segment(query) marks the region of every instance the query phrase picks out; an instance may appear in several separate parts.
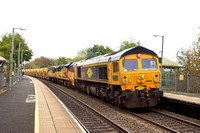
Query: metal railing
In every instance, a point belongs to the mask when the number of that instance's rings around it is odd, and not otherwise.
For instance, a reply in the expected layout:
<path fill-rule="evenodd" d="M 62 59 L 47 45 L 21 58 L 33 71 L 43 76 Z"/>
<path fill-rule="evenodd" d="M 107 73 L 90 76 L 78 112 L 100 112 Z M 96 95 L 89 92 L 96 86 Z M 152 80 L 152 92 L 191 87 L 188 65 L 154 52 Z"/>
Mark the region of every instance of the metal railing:
<path fill-rule="evenodd" d="M 2 89 L 4 89 L 8 88 L 9 78 L 9 64 L 0 64 L 0 93 Z M 20 82 L 18 81 L 22 79 L 22 71 L 20 67 L 19 66 L 19 71 L 20 75 L 18 76 L 16 65 L 15 63 L 14 67 L 14 71 L 12 73 L 12 82 L 11 80 L 12 85 L 14 84 L 18 84 L 16 83 Z"/>
<path fill-rule="evenodd" d="M 6 64 L 2 65 L 4 64 L 0 64 L 0 92 L 3 88 L 8 87 L 8 75 L 9 71 L 8 70 L 8 65 L 4 65 Z"/>
<path fill-rule="evenodd" d="M 195 93 L 200 94 L 200 75 L 196 75 L 182 74 L 173 73 L 171 74 L 166 74 L 162 76 L 162 90 L 175 91 L 180 92 L 191 93 Z"/>

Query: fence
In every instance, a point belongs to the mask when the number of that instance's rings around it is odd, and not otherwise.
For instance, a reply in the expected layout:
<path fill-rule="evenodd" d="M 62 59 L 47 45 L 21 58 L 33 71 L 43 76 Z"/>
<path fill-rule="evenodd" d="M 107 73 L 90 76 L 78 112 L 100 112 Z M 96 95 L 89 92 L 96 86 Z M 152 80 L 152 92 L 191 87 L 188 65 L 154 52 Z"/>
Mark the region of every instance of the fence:
<path fill-rule="evenodd" d="M 8 70 L 8 66 L 9 65 L 5 64 L 0 63 L 0 90 L 3 89 L 3 88 L 8 86 L 8 73 L 9 71 Z"/>
<path fill-rule="evenodd" d="M 200 75 L 196 75 L 182 74 L 178 74 L 174 72 L 166 73 L 166 71 L 164 75 L 163 73 L 162 80 L 162 90 L 166 90 L 182 92 L 191 93 L 196 93 L 200 94 Z"/>
<path fill-rule="evenodd" d="M 1 89 L 8 88 L 9 76 L 9 64 L 1 64 L 0 62 L 0 92 L 1 90 Z M 14 70 L 12 74 L 12 85 L 15 84 L 17 84 L 22 77 L 21 67 L 20 70 L 20 74 L 18 78 L 17 73 L 16 64 L 14 64 Z"/>

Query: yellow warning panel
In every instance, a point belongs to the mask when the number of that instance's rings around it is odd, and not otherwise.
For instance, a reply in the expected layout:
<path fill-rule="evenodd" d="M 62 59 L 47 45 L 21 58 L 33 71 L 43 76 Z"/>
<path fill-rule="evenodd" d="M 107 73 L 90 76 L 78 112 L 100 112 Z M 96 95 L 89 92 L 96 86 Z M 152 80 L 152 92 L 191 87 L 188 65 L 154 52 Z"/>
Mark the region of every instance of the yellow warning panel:
<path fill-rule="evenodd" d="M 87 74 L 89 78 L 91 78 L 93 73 L 91 69 L 92 68 L 88 68 Z"/>
<path fill-rule="evenodd" d="M 179 80 L 184 80 L 184 75 L 181 74 L 179 77 Z"/>
<path fill-rule="evenodd" d="M 143 90 L 147 87 L 141 86 L 136 87 L 135 89 L 139 90 Z"/>

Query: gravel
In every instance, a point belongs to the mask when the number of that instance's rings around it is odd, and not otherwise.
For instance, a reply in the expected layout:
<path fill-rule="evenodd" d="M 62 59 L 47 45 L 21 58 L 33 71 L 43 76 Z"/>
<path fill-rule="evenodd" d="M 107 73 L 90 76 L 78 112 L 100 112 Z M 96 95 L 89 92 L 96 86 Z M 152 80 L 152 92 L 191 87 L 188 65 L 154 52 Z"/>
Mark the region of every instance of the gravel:
<path fill-rule="evenodd" d="M 125 129 L 129 132 L 131 133 L 140 132 L 150 133 L 161 132 L 167 132 L 162 129 L 156 126 L 141 119 L 131 114 L 131 112 L 127 110 L 113 105 L 105 102 L 93 96 L 88 95 L 78 91 L 71 88 L 65 87 L 57 84 L 55 85 L 60 87 L 58 88 L 63 88 L 66 92 L 70 94 L 87 104 L 94 109 L 101 113 L 105 116 Z"/>

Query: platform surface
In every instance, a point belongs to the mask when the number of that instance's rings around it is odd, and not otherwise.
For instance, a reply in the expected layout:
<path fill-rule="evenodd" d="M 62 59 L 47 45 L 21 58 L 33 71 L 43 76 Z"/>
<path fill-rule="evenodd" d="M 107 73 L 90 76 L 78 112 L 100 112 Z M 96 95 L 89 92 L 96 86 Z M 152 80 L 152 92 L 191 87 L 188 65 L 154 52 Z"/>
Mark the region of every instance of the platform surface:
<path fill-rule="evenodd" d="M 34 86 L 32 82 L 29 78 L 24 77 L 22 81 L 20 81 L 18 85 L 13 85 L 13 87 L 6 92 L 0 95 L 0 133 L 34 133 L 34 124 L 35 104 L 35 93 Z"/>
<path fill-rule="evenodd" d="M 53 94 L 48 88 L 48 87 L 38 80 L 34 78 L 30 77 L 30 78 L 33 82 L 35 86 L 36 94 L 36 100 L 35 119 L 35 133 L 40 133 L 38 132 L 45 133 L 79 133 L 84 132 L 84 131 L 78 123 L 63 106 L 56 98 Z"/>
<path fill-rule="evenodd" d="M 200 97 L 190 96 L 179 94 L 172 93 L 164 92 L 163 97 L 164 97 L 168 98 L 182 101 L 196 104 L 200 104 Z"/>
<path fill-rule="evenodd" d="M 44 84 L 38 80 L 32 77 L 24 76 L 22 81 L 20 81 L 18 85 L 13 85 L 13 87 L 6 92 L 0 95 L 0 133 L 57 133 L 80 133 L 86 131 L 82 127 L 68 110 Z"/>

